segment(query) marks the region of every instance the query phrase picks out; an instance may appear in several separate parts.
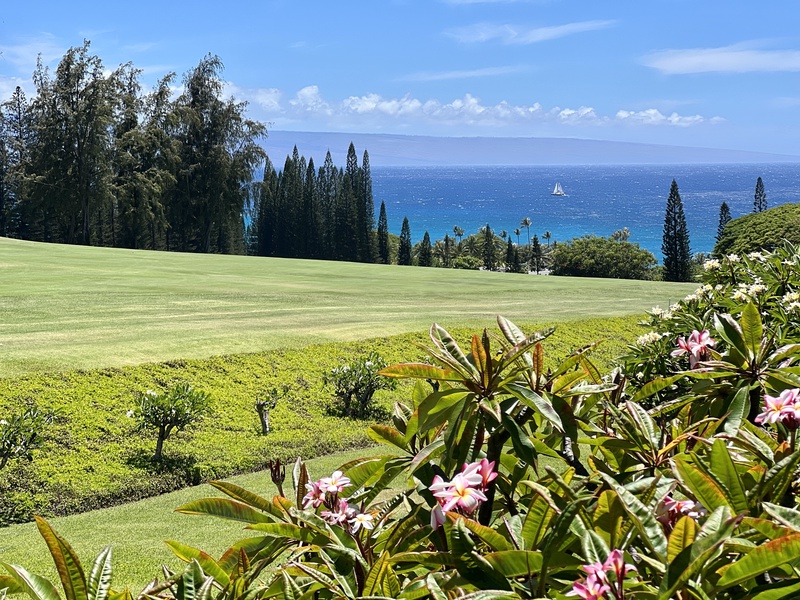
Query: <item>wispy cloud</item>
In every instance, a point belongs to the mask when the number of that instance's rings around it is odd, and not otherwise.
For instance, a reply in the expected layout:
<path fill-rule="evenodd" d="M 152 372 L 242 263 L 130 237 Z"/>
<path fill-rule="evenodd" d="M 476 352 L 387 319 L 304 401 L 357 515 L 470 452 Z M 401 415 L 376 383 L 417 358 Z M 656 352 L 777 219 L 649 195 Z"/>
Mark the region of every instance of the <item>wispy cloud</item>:
<path fill-rule="evenodd" d="M 9 62 L 19 72 L 29 75 L 35 68 L 40 54 L 45 65 L 49 64 L 61 58 L 66 49 L 55 41 L 54 37 L 48 34 L 43 34 L 35 38 L 29 38 L 15 44 L 0 44 L 1 60 Z"/>
<path fill-rule="evenodd" d="M 479 78 L 500 76 L 528 71 L 529 67 L 519 66 L 505 66 L 503 67 L 493 67 L 469 70 L 459 70 L 439 72 L 421 72 L 408 75 L 399 79 L 401 81 L 438 81 Z"/>
<path fill-rule="evenodd" d="M 713 48 L 670 49 L 653 52 L 641 59 L 643 64 L 667 74 L 688 74 L 717 72 L 722 73 L 771 72 L 800 72 L 800 50 L 764 50 L 753 48 L 751 44 L 737 44 L 729 46 Z"/>
<path fill-rule="evenodd" d="M 356 125 L 361 126 L 370 125 L 382 130 L 424 126 L 491 127 L 500 130 L 513 128 L 534 131 L 539 125 L 594 126 L 602 127 L 619 125 L 639 126 L 687 127 L 720 122 L 720 117 L 707 118 L 700 115 L 663 114 L 655 107 L 639 111 L 620 110 L 612 115 L 603 115 L 590 106 L 544 108 L 538 101 L 527 105 L 514 104 L 504 101 L 494 104 L 485 104 L 477 97 L 470 94 L 448 101 L 433 99 L 422 100 L 409 94 L 399 98 L 385 97 L 376 93 L 349 97 L 339 101 L 329 100 L 323 97 L 318 86 L 312 85 L 301 89 L 287 102 L 282 102 L 282 95 L 276 90 L 253 90 L 230 88 L 239 92 L 239 97 L 246 99 L 268 110 L 267 117 L 279 126 L 312 122 L 336 129 Z"/>
<path fill-rule="evenodd" d="M 527 45 L 556 39 L 567 36 L 608 28 L 616 24 L 615 20 L 593 20 L 569 23 L 560 25 L 537 27 L 522 27 L 518 25 L 506 24 L 480 23 L 465 27 L 450 29 L 444 33 L 463 43 L 479 43 L 497 40 L 504 44 L 511 45 Z"/>

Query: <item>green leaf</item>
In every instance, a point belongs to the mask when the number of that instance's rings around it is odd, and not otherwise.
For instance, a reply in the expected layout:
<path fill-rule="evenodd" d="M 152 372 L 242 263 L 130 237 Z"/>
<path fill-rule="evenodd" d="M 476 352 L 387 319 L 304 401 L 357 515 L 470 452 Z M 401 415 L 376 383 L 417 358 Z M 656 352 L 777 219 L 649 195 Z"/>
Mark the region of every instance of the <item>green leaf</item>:
<path fill-rule="evenodd" d="M 423 433 L 440 425 L 450 419 L 452 414 L 461 410 L 460 404 L 468 400 L 472 395 L 471 393 L 460 389 L 449 389 L 430 394 L 420 405 L 415 412 L 418 416 L 419 420 L 419 431 Z"/>
<path fill-rule="evenodd" d="M 538 547 L 547 532 L 550 523 L 557 512 L 551 507 L 546 499 L 537 493 L 533 497 L 529 508 L 524 520 L 522 530 L 522 537 L 525 543 L 525 548 L 528 549 Z"/>
<path fill-rule="evenodd" d="M 56 566 L 65 594 L 66 600 L 87 600 L 88 595 L 85 575 L 80 562 L 73 549 L 43 518 L 36 516 L 35 519 L 38 530 L 45 541 Z"/>
<path fill-rule="evenodd" d="M 538 551 L 514 550 L 506 550 L 490 553 L 485 556 L 486 561 L 491 564 L 493 568 L 507 578 L 513 578 L 533 575 L 541 571 L 543 560 L 542 553 Z"/>
<path fill-rule="evenodd" d="M 757 547 L 739 560 L 718 570 L 721 577 L 717 585 L 720 590 L 746 581 L 788 562 L 796 561 L 800 555 L 800 533 L 794 533 L 768 542 Z"/>
<path fill-rule="evenodd" d="M 403 450 L 408 450 L 408 444 L 403 434 L 395 428 L 377 424 L 379 425 L 372 425 L 367 432 L 368 436 L 373 440 L 379 443 L 397 447 Z"/>
<path fill-rule="evenodd" d="M 677 522 L 669 538 L 667 553 L 667 562 L 672 563 L 682 551 L 688 547 L 694 542 L 698 529 L 697 523 L 690 516 L 683 516 Z"/>
<path fill-rule="evenodd" d="M 725 494 L 734 513 L 740 513 L 748 511 L 749 508 L 744 487 L 737 469 L 731 457 L 727 447 L 724 441 L 720 439 L 716 439 L 713 444 L 710 455 L 710 465 L 711 471 L 717 480 L 722 484 Z"/>
<path fill-rule="evenodd" d="M 245 504 L 231 500 L 220 498 L 204 498 L 187 503 L 179 507 L 176 512 L 187 514 L 215 516 L 221 518 L 249 523 L 267 523 L 273 520 L 269 517 Z"/>
<path fill-rule="evenodd" d="M 246 527 L 249 529 L 261 532 L 267 535 L 293 541 L 300 541 L 308 543 L 315 543 L 319 541 L 320 535 L 310 529 L 296 525 L 287 523 L 257 523 Z"/>
<path fill-rule="evenodd" d="M 730 314 L 715 314 L 714 317 L 715 328 L 718 333 L 731 347 L 739 356 L 734 355 L 729 358 L 733 363 L 740 367 L 745 365 L 738 364 L 740 359 L 746 360 L 748 355 L 748 348 L 744 338 L 744 335 L 740 326 Z"/>
<path fill-rule="evenodd" d="M 619 484 L 610 476 L 601 472 L 600 475 L 609 487 L 615 491 L 626 511 L 632 517 L 634 524 L 645 541 L 656 554 L 658 559 L 664 561 L 667 551 L 667 541 L 662 526 L 656 519 L 652 509 L 645 505 L 632 493 Z"/>
<path fill-rule="evenodd" d="M 441 350 L 444 354 L 443 358 L 450 358 L 447 362 L 453 366 L 460 366 L 464 373 L 470 376 L 477 378 L 478 374 L 477 369 L 468 359 L 457 343 L 444 328 L 435 323 L 431 326 L 430 336 L 435 346 Z"/>
<path fill-rule="evenodd" d="M 661 441 L 661 433 L 655 422 L 641 405 L 630 401 L 626 401 L 625 406 L 630 416 L 637 427 L 638 432 L 645 436 L 651 448 L 658 448 Z"/>
<path fill-rule="evenodd" d="M 260 510 L 271 514 L 275 514 L 275 507 L 269 500 L 242 487 L 232 483 L 223 481 L 211 481 L 210 484 L 230 497 L 238 501 Z"/>
<path fill-rule="evenodd" d="M 745 385 L 737 390 L 732 399 L 728 407 L 728 414 L 725 418 L 723 426 L 725 433 L 731 436 L 736 436 L 744 420 L 749 413 L 750 407 L 749 388 Z"/>
<path fill-rule="evenodd" d="M 535 448 L 526 433 L 524 429 L 520 427 L 512 417 L 506 413 L 502 413 L 502 423 L 505 428 L 509 432 L 511 441 L 518 458 L 522 460 L 529 465 L 533 466 L 537 464 L 537 453 Z"/>
<path fill-rule="evenodd" d="M 432 456 L 436 455 L 444 450 L 445 443 L 442 438 L 438 438 L 419 451 L 412 461 L 409 467 L 409 475 L 412 475 L 421 465 L 425 464 L 430 460 Z"/>
<path fill-rule="evenodd" d="M 790 508 L 781 506 L 767 502 L 763 502 L 762 506 L 765 512 L 779 522 L 795 531 L 800 532 L 800 511 Z"/>
<path fill-rule="evenodd" d="M 403 378 L 428 379 L 438 381 L 460 381 L 464 379 L 460 374 L 454 371 L 425 363 L 403 363 L 385 367 L 378 372 L 379 375 L 395 378 Z"/>
<path fill-rule="evenodd" d="M 748 600 L 787 600 L 785 599 L 800 597 L 800 582 L 793 580 L 788 581 L 783 581 L 755 587 L 751 591 Z"/>
<path fill-rule="evenodd" d="M 196 560 L 204 572 L 204 573 L 214 578 L 220 586 L 225 587 L 230 583 L 230 577 L 210 555 L 202 551 L 176 541 L 166 540 L 165 543 L 173 552 L 177 557 L 185 562 L 190 563 Z"/>
<path fill-rule="evenodd" d="M 638 402 L 655 394 L 672 385 L 686 375 L 681 373 L 669 377 L 656 379 L 647 383 L 635 394 L 631 400 L 633 402 Z"/>
<path fill-rule="evenodd" d="M 507 386 L 508 390 L 525 404 L 538 412 L 555 426 L 558 431 L 563 432 L 564 428 L 560 417 L 551 403 L 529 388 L 519 384 L 514 383 Z"/>
<path fill-rule="evenodd" d="M 98 555 L 91 568 L 87 582 L 87 594 L 88 600 L 106 600 L 109 594 L 112 572 L 112 546 L 107 546 Z"/>
<path fill-rule="evenodd" d="M 26 593 L 34 600 L 61 600 L 56 589 L 50 581 L 43 577 L 38 575 L 29 573 L 22 567 L 2 562 L 0 563 L 10 574 L 15 581 L 18 588 L 22 590 Z"/>
<path fill-rule="evenodd" d="M 593 530 L 587 530 L 583 536 L 581 542 L 584 558 L 587 564 L 592 563 L 604 563 L 611 551 L 605 540 Z"/>
<path fill-rule="evenodd" d="M 513 548 L 510 542 L 498 532 L 471 519 L 459 516 L 455 513 L 447 513 L 447 516 L 454 521 L 458 518 L 462 519 L 465 527 L 473 533 L 494 550 L 497 551 L 509 550 Z"/>
<path fill-rule="evenodd" d="M 341 466 L 340 469 L 346 477 L 350 478 L 352 486 L 349 490 L 357 490 L 366 485 L 368 485 L 380 476 L 381 471 L 385 468 L 387 461 L 398 458 L 393 455 L 381 455 L 383 456 L 362 457 L 349 462 Z"/>
<path fill-rule="evenodd" d="M 759 310 L 752 302 L 748 302 L 743 308 L 740 321 L 743 338 L 748 352 L 748 357 L 751 362 L 759 353 L 763 333 L 763 329 L 761 317 Z"/>
<path fill-rule="evenodd" d="M 676 469 L 684 484 L 690 491 L 697 501 L 711 511 L 721 506 L 730 506 L 725 494 L 717 482 L 697 467 L 691 464 L 681 455 L 675 458 Z"/>
<path fill-rule="evenodd" d="M 370 596 L 375 595 L 382 591 L 384 578 L 387 576 L 387 572 L 391 569 L 391 558 L 388 552 L 382 552 L 371 568 L 364 583 L 363 595 Z"/>

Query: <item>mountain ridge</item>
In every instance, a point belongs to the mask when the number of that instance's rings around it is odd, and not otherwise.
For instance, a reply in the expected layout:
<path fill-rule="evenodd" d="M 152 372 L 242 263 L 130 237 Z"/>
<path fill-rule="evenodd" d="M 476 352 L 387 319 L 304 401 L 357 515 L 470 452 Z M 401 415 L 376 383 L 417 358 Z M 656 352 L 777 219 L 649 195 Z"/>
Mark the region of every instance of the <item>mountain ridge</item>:
<path fill-rule="evenodd" d="M 800 162 L 800 156 L 749 151 L 571 138 L 525 137 L 451 137 L 372 133 L 306 132 L 280 130 L 270 131 L 263 145 L 276 169 L 282 169 L 285 158 L 297 147 L 300 154 L 315 161 L 319 167 L 329 149 L 336 165 L 343 165 L 350 142 L 354 143 L 360 159 L 365 148 L 369 153 L 371 166 L 492 166 L 618 164 L 707 164 Z"/>

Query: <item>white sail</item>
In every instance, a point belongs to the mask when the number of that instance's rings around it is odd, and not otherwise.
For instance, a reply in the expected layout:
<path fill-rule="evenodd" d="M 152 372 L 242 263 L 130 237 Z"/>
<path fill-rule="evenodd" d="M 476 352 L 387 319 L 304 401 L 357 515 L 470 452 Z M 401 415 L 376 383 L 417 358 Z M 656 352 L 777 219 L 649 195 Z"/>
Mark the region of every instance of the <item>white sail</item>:
<path fill-rule="evenodd" d="M 551 195 L 560 196 L 564 196 L 566 195 L 560 183 L 561 182 L 557 182 L 553 191 Z"/>

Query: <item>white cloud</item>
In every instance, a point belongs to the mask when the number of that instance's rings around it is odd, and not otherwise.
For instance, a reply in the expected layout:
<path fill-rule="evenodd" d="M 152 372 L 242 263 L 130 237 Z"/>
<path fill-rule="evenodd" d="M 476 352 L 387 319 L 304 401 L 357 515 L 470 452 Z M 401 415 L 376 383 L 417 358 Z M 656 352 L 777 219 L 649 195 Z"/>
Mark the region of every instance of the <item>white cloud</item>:
<path fill-rule="evenodd" d="M 682 115 L 676 112 L 664 114 L 654 107 L 639 111 L 619 110 L 615 115 L 603 115 L 590 106 L 544 108 L 540 103 L 514 104 L 504 101 L 494 104 L 483 103 L 479 98 L 470 94 L 447 101 L 436 99 L 419 99 L 410 94 L 400 97 L 385 97 L 376 93 L 348 97 L 340 101 L 329 100 L 323 97 L 317 85 L 301 88 L 288 102 L 283 102 L 281 92 L 272 88 L 263 90 L 228 88 L 238 99 L 246 99 L 262 108 L 265 117 L 281 128 L 289 124 L 338 129 L 371 127 L 382 130 L 435 127 L 491 127 L 499 130 L 534 131 L 540 126 L 579 126 L 602 127 L 618 125 L 639 126 L 687 127 L 720 122 L 720 117 L 707 118 L 700 115 Z"/>
<path fill-rule="evenodd" d="M 39 54 L 45 66 L 56 61 L 62 57 L 66 49 L 55 42 L 55 37 L 46 34 L 35 38 L 30 38 L 20 43 L 14 44 L 4 44 L 0 45 L 1 60 L 9 62 L 19 72 L 29 76 L 35 70 Z"/>
<path fill-rule="evenodd" d="M 418 81 L 422 82 L 464 79 L 500 76 L 528 71 L 528 67 L 518 66 L 506 66 L 504 67 L 492 67 L 479 69 L 438 72 L 422 72 L 409 75 L 400 79 L 402 81 Z"/>
<path fill-rule="evenodd" d="M 765 50 L 753 49 L 747 44 L 738 44 L 724 47 L 712 48 L 671 49 L 654 52 L 642 58 L 643 64 L 667 74 L 687 74 L 716 72 L 725 73 L 770 72 L 800 72 L 800 50 Z"/>
<path fill-rule="evenodd" d="M 617 22 L 612 20 L 594 20 L 569 23 L 561 25 L 525 28 L 517 25 L 505 24 L 480 23 L 466 27 L 448 30 L 446 34 L 463 43 L 477 43 L 498 40 L 507 45 L 527 45 L 555 39 L 575 34 L 603 29 L 613 26 Z"/>
<path fill-rule="evenodd" d="M 9 99 L 17 87 L 21 88 L 29 98 L 36 92 L 30 80 L 26 80 L 16 77 L 0 77 L 0 102 L 2 102 Z"/>

